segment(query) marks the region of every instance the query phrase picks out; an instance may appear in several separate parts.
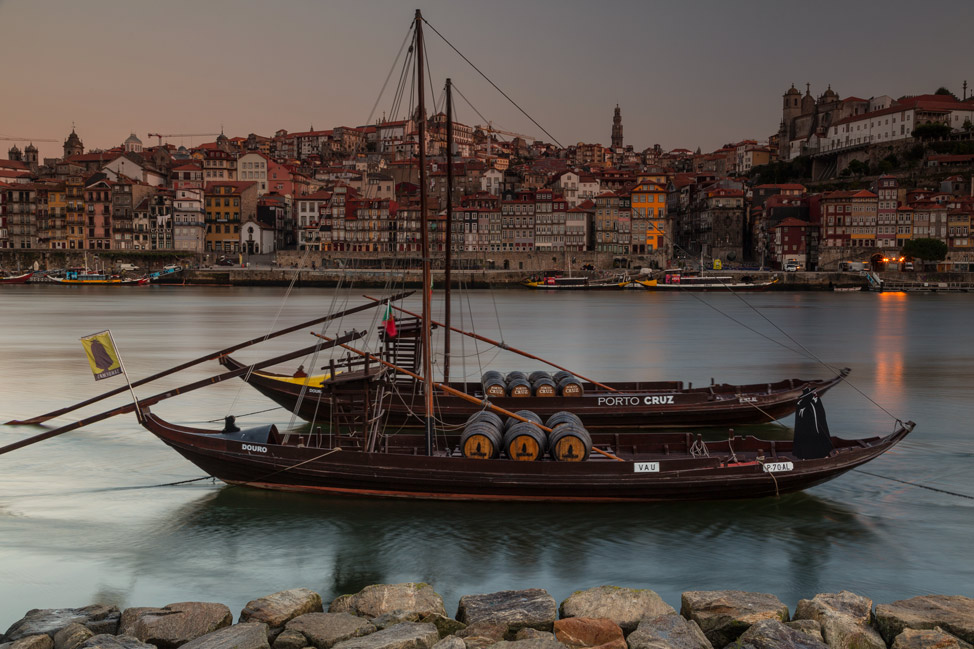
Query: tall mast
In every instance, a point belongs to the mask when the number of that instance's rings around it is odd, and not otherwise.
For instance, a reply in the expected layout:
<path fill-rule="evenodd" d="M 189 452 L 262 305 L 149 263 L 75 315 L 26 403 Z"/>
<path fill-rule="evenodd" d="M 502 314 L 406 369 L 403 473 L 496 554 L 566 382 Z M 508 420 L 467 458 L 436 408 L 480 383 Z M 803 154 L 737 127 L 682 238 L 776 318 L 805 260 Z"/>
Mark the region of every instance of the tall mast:
<path fill-rule="evenodd" d="M 446 82 L 446 144 L 447 188 L 446 221 L 447 243 L 445 261 L 445 309 L 444 313 L 445 323 L 444 348 L 443 383 L 449 383 L 451 324 L 451 279 L 453 236 L 453 141 L 452 90 L 452 81 L 448 78 Z"/>
<path fill-rule="evenodd" d="M 421 244 L 423 249 L 422 264 L 423 271 L 422 276 L 422 331 L 421 336 L 423 373 L 425 381 L 424 392 L 426 443 L 426 455 L 432 455 L 433 429 L 433 392 L 430 325 L 431 315 L 431 250 L 429 236 L 429 224 L 427 206 L 426 161 L 425 149 L 426 135 L 425 89 L 424 78 L 425 71 L 424 48 L 421 11 L 417 9 L 415 14 L 416 42 L 416 51 L 419 135 L 419 174 L 421 221 Z"/>

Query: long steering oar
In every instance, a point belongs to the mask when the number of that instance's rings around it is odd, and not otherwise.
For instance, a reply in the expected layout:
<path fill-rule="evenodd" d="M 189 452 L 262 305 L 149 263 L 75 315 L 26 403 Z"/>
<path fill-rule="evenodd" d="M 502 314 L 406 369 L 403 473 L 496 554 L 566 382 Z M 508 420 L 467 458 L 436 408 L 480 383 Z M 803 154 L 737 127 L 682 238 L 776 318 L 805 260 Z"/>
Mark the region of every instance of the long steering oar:
<path fill-rule="evenodd" d="M 374 308 L 381 304 L 405 298 L 416 291 L 408 291 L 380 300 L 369 298 L 372 302 L 340 312 L 305 322 L 244 342 L 187 362 L 164 371 L 139 380 L 132 383 L 131 387 L 137 387 L 207 361 L 214 360 L 238 350 L 264 341 L 301 330 L 311 326 Z M 13 420 L 5 423 L 11 425 L 22 425 L 39 424 L 51 419 L 95 403 L 128 390 L 129 386 L 123 386 L 76 404 L 24 420 Z"/>
<path fill-rule="evenodd" d="M 618 391 L 608 386 L 574 372 L 552 362 L 523 351 L 512 347 L 500 341 L 496 341 L 474 333 L 465 331 L 451 326 L 450 330 L 512 352 L 530 359 L 539 361 L 557 369 L 565 371 L 570 373 L 578 378 L 588 382 L 601 388 L 613 392 Z M 414 317 L 421 317 L 420 315 L 400 307 L 392 305 L 393 309 Z M 363 296 L 367 299 L 376 301 L 377 304 L 382 303 L 379 299 L 368 296 Z M 430 319 L 430 323 L 441 327 L 445 327 L 445 325 Z"/>
<path fill-rule="evenodd" d="M 359 332 L 350 332 L 325 345 L 316 345 L 267 360 L 230 371 L 155 395 L 138 401 L 140 408 L 150 406 L 163 400 L 242 375 L 249 371 L 259 369 L 306 355 L 363 337 L 366 334 Z M 19 441 L 0 448 L 0 455 L 71 431 L 93 423 L 135 410 L 135 404 L 131 403 L 112 410 L 97 414 L 78 421 Z"/>
<path fill-rule="evenodd" d="M 479 399 L 441 383 L 432 382 L 433 386 L 446 393 L 485 407 L 495 412 L 515 419 L 524 422 L 530 423 L 549 434 L 552 429 L 534 421 L 527 419 L 516 413 L 494 405 L 486 399 Z M 424 377 L 384 360 L 369 353 L 355 348 L 323 335 L 311 332 L 315 336 L 331 343 L 337 344 L 341 347 L 351 352 L 376 361 L 397 371 L 412 377 L 418 381 L 425 382 Z M 593 446 L 592 450 L 608 458 L 619 461 L 626 461 L 614 455 Z"/>

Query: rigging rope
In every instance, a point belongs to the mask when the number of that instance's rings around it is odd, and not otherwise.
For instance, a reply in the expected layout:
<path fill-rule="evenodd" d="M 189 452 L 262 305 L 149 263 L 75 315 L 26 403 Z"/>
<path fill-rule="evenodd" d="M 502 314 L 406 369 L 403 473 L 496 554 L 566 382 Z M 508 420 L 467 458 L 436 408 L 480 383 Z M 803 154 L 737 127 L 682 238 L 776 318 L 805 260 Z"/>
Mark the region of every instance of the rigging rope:
<path fill-rule="evenodd" d="M 974 496 L 969 495 L 929 486 L 918 483 L 883 475 L 870 472 L 858 468 L 852 470 L 861 473 L 871 476 L 917 487 L 962 498 L 974 500 Z"/>
<path fill-rule="evenodd" d="M 462 53 L 433 26 L 424 17 L 423 22 L 427 25 L 452 49 L 493 87 L 524 115 L 543 132 L 560 148 L 565 148 L 561 143 L 532 117 L 516 102 L 502 90 Z"/>

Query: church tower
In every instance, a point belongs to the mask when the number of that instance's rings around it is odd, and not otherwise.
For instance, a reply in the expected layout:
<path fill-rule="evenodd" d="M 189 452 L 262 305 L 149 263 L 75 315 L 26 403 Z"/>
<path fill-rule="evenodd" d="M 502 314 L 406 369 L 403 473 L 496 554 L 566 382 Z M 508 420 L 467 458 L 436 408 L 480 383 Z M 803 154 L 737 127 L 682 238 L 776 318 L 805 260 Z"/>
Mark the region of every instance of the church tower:
<path fill-rule="evenodd" d="M 65 158 L 76 155 L 80 155 L 84 153 L 84 149 L 83 144 L 79 137 L 76 133 L 73 127 L 72 131 L 63 145 Z"/>
<path fill-rule="evenodd" d="M 621 149 L 623 146 L 623 128 L 620 108 L 618 103 L 615 108 L 611 133 L 611 148 L 616 149 Z"/>
<path fill-rule="evenodd" d="M 24 161 L 31 169 L 36 171 L 38 167 L 38 149 L 31 143 L 24 149 Z"/>

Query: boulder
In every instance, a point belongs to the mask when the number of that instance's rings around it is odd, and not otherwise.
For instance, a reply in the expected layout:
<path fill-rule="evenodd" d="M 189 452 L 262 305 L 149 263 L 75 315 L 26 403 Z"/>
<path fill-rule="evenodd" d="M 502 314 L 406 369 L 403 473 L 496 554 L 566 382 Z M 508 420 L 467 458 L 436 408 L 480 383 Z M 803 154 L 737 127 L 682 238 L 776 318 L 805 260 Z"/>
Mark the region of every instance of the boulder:
<path fill-rule="evenodd" d="M 129 635 L 121 635 L 99 634 L 90 638 L 80 645 L 78 649 L 155 649 L 154 645 L 144 643 L 137 638 Z"/>
<path fill-rule="evenodd" d="M 627 649 L 625 637 L 619 625 L 607 618 L 570 617 L 558 620 L 554 624 L 554 637 L 563 644 L 574 649 L 594 648 L 605 649 Z"/>
<path fill-rule="evenodd" d="M 466 649 L 485 649 L 497 643 L 497 640 L 483 636 L 470 636 L 462 638 L 462 640 Z"/>
<path fill-rule="evenodd" d="M 151 613 L 163 615 L 169 613 L 166 609 L 151 607 L 134 607 L 123 610 L 121 614 L 118 631 L 118 635 L 127 635 L 134 636 L 135 632 L 135 626 L 141 616 Z"/>
<path fill-rule="evenodd" d="M 812 600 L 801 599 L 796 608 L 794 619 L 811 619 L 820 623 L 825 642 L 833 649 L 886 649 L 886 644 L 878 633 L 870 625 L 872 600 L 847 591 L 835 594 L 818 594 Z"/>
<path fill-rule="evenodd" d="M 968 643 L 974 644 L 974 599 L 961 596 L 929 595 L 877 605 L 875 615 L 876 625 L 884 639 L 890 644 L 905 629 L 932 629 L 938 626 Z"/>
<path fill-rule="evenodd" d="M 789 618 L 788 608 L 775 595 L 732 590 L 718 591 L 689 591 L 682 594 L 680 612 L 685 618 L 695 620 L 715 648 L 720 649 L 734 641 L 753 624 L 761 620 L 770 619 L 786 622 Z"/>
<path fill-rule="evenodd" d="M 622 588 L 608 585 L 575 592 L 560 604 L 560 613 L 562 618 L 574 617 L 607 618 L 618 624 L 627 635 L 635 630 L 640 621 L 645 618 L 654 618 L 676 612 L 674 608 L 667 604 L 653 590 Z"/>
<path fill-rule="evenodd" d="M 467 626 L 455 635 L 462 638 L 483 637 L 489 638 L 494 642 L 498 642 L 504 639 L 508 630 L 508 625 L 505 623 L 495 622 L 477 622 Z"/>
<path fill-rule="evenodd" d="M 405 622 L 418 622 L 422 616 L 420 613 L 414 611 L 396 610 L 381 615 L 372 619 L 371 623 L 379 630 Z"/>
<path fill-rule="evenodd" d="M 14 641 L 0 645 L 0 649 L 53 649 L 54 644 L 51 636 L 44 634 L 37 634 L 24 637 Z"/>
<path fill-rule="evenodd" d="M 428 614 L 421 617 L 419 621 L 425 623 L 430 623 L 435 625 L 441 638 L 451 636 L 466 628 L 466 625 L 452 618 L 438 614 Z"/>
<path fill-rule="evenodd" d="M 300 631 L 286 629 L 277 635 L 273 642 L 272 649 L 303 649 L 309 645 L 309 640 Z"/>
<path fill-rule="evenodd" d="M 144 642 L 156 645 L 160 649 L 174 649 L 194 639 L 229 626 L 232 622 L 232 615 L 228 607 L 218 603 L 196 602 L 181 602 L 166 605 L 160 612 L 147 611 L 138 616 L 133 626 L 135 637 Z"/>
<path fill-rule="evenodd" d="M 462 639 L 451 635 L 443 638 L 434 645 L 432 649 L 466 649 L 466 645 Z"/>
<path fill-rule="evenodd" d="M 636 629 L 627 637 L 629 649 L 714 649 L 696 622 L 687 620 L 675 612 L 653 618 L 648 618 L 640 621 Z"/>
<path fill-rule="evenodd" d="M 491 594 L 467 595 L 460 598 L 456 619 L 465 624 L 475 624 L 481 622 L 507 624 L 506 637 L 511 637 L 522 628 L 533 628 L 544 631 L 551 631 L 558 612 L 555 600 L 544 589 L 528 589 L 515 591 L 503 591 Z"/>
<path fill-rule="evenodd" d="M 262 622 L 246 622 L 217 630 L 190 641 L 183 645 L 183 649 L 271 649 L 268 640 L 268 625 Z"/>
<path fill-rule="evenodd" d="M 793 620 L 784 624 L 788 627 L 803 633 L 823 643 L 825 642 L 822 635 L 821 626 L 816 620 Z"/>
<path fill-rule="evenodd" d="M 329 649 L 340 642 L 376 632 L 376 627 L 366 619 L 347 613 L 332 613 L 316 612 L 302 615 L 288 622 L 283 633 L 278 638 L 290 632 L 300 633 L 306 640 L 302 646 L 313 646 L 317 649 Z M 278 649 L 276 640 L 274 649 Z"/>
<path fill-rule="evenodd" d="M 96 634 L 81 624 L 73 623 L 57 632 L 54 636 L 54 649 L 76 649 L 77 646 Z"/>
<path fill-rule="evenodd" d="M 305 587 L 278 592 L 250 601 L 240 613 L 239 622 L 262 622 L 268 625 L 272 637 L 276 637 L 277 633 L 291 620 L 306 613 L 323 611 L 321 596 Z"/>
<path fill-rule="evenodd" d="M 764 619 L 754 623 L 738 638 L 738 642 L 743 645 L 749 645 L 757 649 L 828 649 L 827 645 L 820 639 L 816 639 L 812 636 L 802 631 L 790 627 L 778 620 L 772 619 Z"/>
<path fill-rule="evenodd" d="M 45 634 L 53 637 L 58 631 L 71 624 L 76 623 L 83 625 L 94 633 L 104 633 L 115 634 L 118 630 L 120 614 L 118 607 L 97 604 L 80 608 L 44 609 L 35 609 L 28 611 L 24 618 L 14 623 L 7 631 L 2 638 L 4 642 L 11 642 L 32 635 Z"/>
<path fill-rule="evenodd" d="M 426 583 L 409 583 L 388 585 L 371 585 L 352 595 L 343 595 L 333 601 L 329 608 L 329 612 L 339 613 L 344 612 L 373 618 L 395 611 L 406 611 L 415 612 L 421 615 L 432 614 L 447 616 L 442 598 Z"/>
<path fill-rule="evenodd" d="M 914 629 L 906 629 L 896 637 L 890 649 L 971 649 L 972 645 L 946 632 L 938 626 L 933 629 L 918 630 Z"/>
<path fill-rule="evenodd" d="M 524 628 L 517 632 L 514 639 L 517 640 L 540 639 L 554 639 L 555 637 L 554 633 L 546 632 L 531 628 Z"/>
<path fill-rule="evenodd" d="M 490 645 L 490 649 L 565 649 L 565 646 L 553 638 L 535 638 L 529 639 L 510 641 L 503 641 Z"/>
<path fill-rule="evenodd" d="M 365 636 L 345 640 L 334 645 L 335 649 L 429 649 L 439 641 L 439 633 L 433 624 L 405 622 L 376 632 Z"/>

